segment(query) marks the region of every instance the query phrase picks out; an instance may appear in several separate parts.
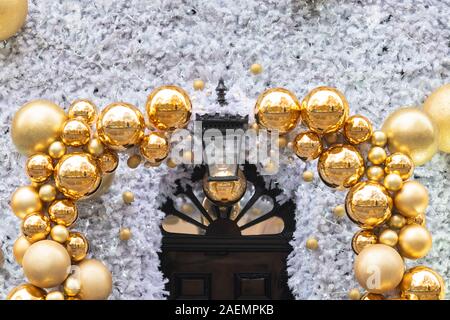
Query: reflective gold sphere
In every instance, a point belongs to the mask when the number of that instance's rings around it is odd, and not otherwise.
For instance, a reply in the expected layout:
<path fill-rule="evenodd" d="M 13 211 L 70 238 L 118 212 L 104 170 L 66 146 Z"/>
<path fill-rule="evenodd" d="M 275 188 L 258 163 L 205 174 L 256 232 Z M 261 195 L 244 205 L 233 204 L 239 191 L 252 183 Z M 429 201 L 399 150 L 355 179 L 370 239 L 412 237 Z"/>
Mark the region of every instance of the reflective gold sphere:
<path fill-rule="evenodd" d="M 65 145 L 61 142 L 59 141 L 55 141 L 49 146 L 48 150 L 48 154 L 54 159 L 58 159 L 60 158 L 66 153 L 67 149 Z"/>
<path fill-rule="evenodd" d="M 70 232 L 69 236 L 66 243 L 66 248 L 73 262 L 78 262 L 84 259 L 86 256 L 89 250 L 89 244 L 85 236 L 78 232 Z"/>
<path fill-rule="evenodd" d="M 382 231 L 379 236 L 379 243 L 391 246 L 392 247 L 396 246 L 398 242 L 398 235 L 396 231 L 390 229 L 386 229 Z"/>
<path fill-rule="evenodd" d="M 44 300 L 46 296 L 46 291 L 42 289 L 31 284 L 26 283 L 28 284 L 23 284 L 16 287 L 10 291 L 6 299 L 7 300 Z"/>
<path fill-rule="evenodd" d="M 370 230 L 361 230 L 357 232 L 353 235 L 352 242 L 352 248 L 355 253 L 358 254 L 365 248 L 368 246 L 376 244 L 378 241 L 378 237 Z"/>
<path fill-rule="evenodd" d="M 443 279 L 437 272 L 430 268 L 423 266 L 418 266 L 410 269 L 405 272 L 403 279 L 400 285 L 400 289 L 403 296 L 407 296 L 412 295 L 416 296 L 420 300 L 441 300 L 445 299 L 445 284 Z"/>
<path fill-rule="evenodd" d="M 359 144 L 365 142 L 371 138 L 373 132 L 373 128 L 371 123 L 366 117 L 359 115 L 355 115 L 348 118 L 344 125 L 344 134 L 347 140 L 352 144 Z"/>
<path fill-rule="evenodd" d="M 85 121 L 89 126 L 93 124 L 96 120 L 98 111 L 96 105 L 92 101 L 84 99 L 80 99 L 73 102 L 69 108 L 68 114 L 69 118 L 74 119 L 81 119 Z"/>
<path fill-rule="evenodd" d="M 53 166 L 51 157 L 47 155 L 42 153 L 38 153 L 33 155 L 28 158 L 26 165 L 26 171 L 31 181 L 37 183 L 41 183 L 45 181 L 52 175 L 53 171 Z"/>
<path fill-rule="evenodd" d="M 100 169 L 102 173 L 113 173 L 117 168 L 119 164 L 119 158 L 116 152 L 109 150 L 106 149 L 97 159 Z"/>
<path fill-rule="evenodd" d="M 176 129 L 185 127 L 190 120 L 192 107 L 188 94 L 182 89 L 176 86 L 162 86 L 155 89 L 149 96 L 146 105 L 146 109 L 149 120 L 153 127 L 159 130 L 164 131 L 168 130 L 171 131 Z"/>
<path fill-rule="evenodd" d="M 80 118 L 74 119 L 69 119 L 64 123 L 62 128 L 61 139 L 63 143 L 69 146 L 78 147 L 84 145 L 89 141 L 91 134 L 91 130 L 88 124 L 84 120 Z"/>
<path fill-rule="evenodd" d="M 48 210 L 49 218 L 50 216 L 51 221 L 60 225 L 67 227 L 71 226 L 76 220 L 78 216 L 78 212 L 76 204 L 71 200 L 66 199 L 62 200 L 58 200 L 53 202 L 50 206 Z"/>
<path fill-rule="evenodd" d="M 373 181 L 377 181 L 377 182 L 384 178 L 385 175 L 384 170 L 382 167 L 378 166 L 372 166 L 368 168 L 367 167 L 366 174 L 369 180 Z"/>
<path fill-rule="evenodd" d="M 395 205 L 398 211 L 404 216 L 408 218 L 413 218 L 421 214 L 425 213 L 429 203 L 429 197 L 427 189 L 423 185 L 416 181 L 408 181 L 403 184 L 402 189 L 396 194 L 394 199 Z"/>
<path fill-rule="evenodd" d="M 392 173 L 385 176 L 383 184 L 389 191 L 394 191 L 392 192 L 399 191 L 403 186 L 403 181 L 399 174 L 393 173 Z"/>
<path fill-rule="evenodd" d="M 42 208 L 42 203 L 39 196 L 38 192 L 33 187 L 29 186 L 19 187 L 12 195 L 11 200 L 11 208 L 15 215 L 21 219 L 24 219 L 27 215 L 32 213 L 39 212 Z"/>
<path fill-rule="evenodd" d="M 11 37 L 15 35 L 22 27 L 25 23 L 28 11 L 28 0 L 2 0 L 0 3 L 0 41 L 6 40 Z"/>
<path fill-rule="evenodd" d="M 385 146 L 387 142 L 387 138 L 386 134 L 382 131 L 374 131 L 371 140 L 371 144 L 374 146 L 383 147 Z"/>
<path fill-rule="evenodd" d="M 414 171 L 414 163 L 410 157 L 402 153 L 397 152 L 388 156 L 385 162 L 385 170 L 387 174 L 393 173 L 397 173 L 401 176 L 403 180 L 409 179 L 412 175 Z"/>
<path fill-rule="evenodd" d="M 400 253 L 405 257 L 409 259 L 418 259 L 424 257 L 428 253 L 431 248 L 432 244 L 432 240 L 431 235 L 428 230 L 424 227 L 420 225 L 415 224 L 411 224 L 404 227 L 400 230 L 399 237 L 399 243 Z"/>
<path fill-rule="evenodd" d="M 21 236 L 14 242 L 13 249 L 13 254 L 16 261 L 19 265 L 23 265 L 22 264 L 23 257 L 26 251 L 30 246 L 31 244 L 27 239 L 25 236 Z"/>
<path fill-rule="evenodd" d="M 80 285 L 81 283 L 79 297 L 84 300 L 104 300 L 108 298 L 112 291 L 112 276 L 110 272 L 103 263 L 97 260 L 91 259 L 86 259 L 78 264 L 79 267 Z"/>
<path fill-rule="evenodd" d="M 432 118 L 439 128 L 440 137 L 439 140 L 439 150 L 448 153 L 450 152 L 450 84 L 445 84 L 436 90 L 425 100 L 424 105 L 424 111 Z"/>
<path fill-rule="evenodd" d="M 87 151 L 92 155 L 96 157 L 100 157 L 103 153 L 105 149 L 103 144 L 100 139 L 96 138 L 94 138 L 90 140 L 87 146 Z"/>
<path fill-rule="evenodd" d="M 238 169 L 238 180 L 234 181 L 212 181 L 208 180 L 208 175 L 205 175 L 203 182 L 203 189 L 206 196 L 212 202 L 217 204 L 226 206 L 231 205 L 235 203 L 241 199 L 245 192 L 247 187 L 247 181 L 242 171 Z M 224 172 L 219 172 L 223 176 L 227 176 L 235 174 L 225 170 Z"/>
<path fill-rule="evenodd" d="M 381 147 L 374 147 L 370 149 L 368 153 L 368 159 L 371 163 L 375 165 L 379 165 L 385 162 L 387 155 L 385 150 Z"/>
<path fill-rule="evenodd" d="M 69 232 L 67 228 L 65 226 L 61 225 L 55 225 L 51 230 L 50 235 L 52 239 L 52 240 L 56 241 L 60 243 L 64 243 L 68 240 L 69 236 Z"/>
<path fill-rule="evenodd" d="M 311 131 L 303 132 L 298 134 L 295 139 L 293 145 L 293 150 L 297 156 L 301 159 L 305 161 L 309 161 L 315 159 L 319 157 L 323 150 L 322 142 L 319 136 L 315 133 Z"/>
<path fill-rule="evenodd" d="M 29 242 L 33 243 L 37 241 L 45 239 L 48 235 L 50 233 L 51 227 L 49 219 L 41 213 L 35 213 L 29 215 L 25 217 L 22 223 L 22 232 Z"/>
<path fill-rule="evenodd" d="M 140 151 L 143 157 L 148 161 L 154 164 L 159 163 L 167 157 L 169 153 L 169 143 L 164 133 L 160 132 L 151 132 L 149 135 L 145 136 L 141 143 L 140 147 Z"/>

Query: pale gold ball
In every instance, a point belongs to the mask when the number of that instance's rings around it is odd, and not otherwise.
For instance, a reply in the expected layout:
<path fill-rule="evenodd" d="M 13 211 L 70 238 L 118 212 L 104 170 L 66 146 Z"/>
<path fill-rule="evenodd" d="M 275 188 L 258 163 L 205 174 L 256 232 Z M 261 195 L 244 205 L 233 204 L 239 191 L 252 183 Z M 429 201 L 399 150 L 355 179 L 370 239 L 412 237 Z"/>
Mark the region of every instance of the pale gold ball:
<path fill-rule="evenodd" d="M 379 243 L 387 245 L 393 247 L 397 245 L 398 241 L 398 235 L 396 231 L 389 229 L 384 229 L 380 234 L 378 238 L 379 242 Z"/>
<path fill-rule="evenodd" d="M 90 140 L 87 146 L 87 151 L 92 155 L 96 157 L 98 157 L 102 155 L 104 151 L 104 146 L 100 139 L 96 138 L 94 138 Z"/>
<path fill-rule="evenodd" d="M 6 40 L 11 37 L 15 35 L 22 27 L 25 23 L 28 12 L 28 0 L 8 0 L 4 1 L 0 1 L 0 41 Z"/>
<path fill-rule="evenodd" d="M 31 245 L 31 244 L 27 239 L 25 236 L 21 236 L 14 242 L 13 249 L 13 254 L 16 261 L 19 265 L 22 265 L 23 256 L 27 250 Z"/>
<path fill-rule="evenodd" d="M 79 264 L 80 280 L 80 284 L 81 282 L 79 297 L 84 300 L 104 300 L 108 298 L 112 291 L 112 276 L 110 272 L 103 263 L 97 260 L 91 259 L 85 259 Z"/>
<path fill-rule="evenodd" d="M 40 199 L 39 195 L 33 187 L 29 186 L 25 186 L 23 187 L 19 187 L 13 194 L 11 198 L 11 208 L 15 215 L 21 219 L 24 219 L 27 215 L 35 212 L 39 212 L 42 208 L 42 203 Z"/>
<path fill-rule="evenodd" d="M 319 244 L 317 239 L 313 237 L 312 237 L 308 239 L 307 238 L 306 244 L 306 248 L 313 251 L 318 249 L 319 248 Z"/>
<path fill-rule="evenodd" d="M 389 226 L 392 228 L 401 229 L 406 223 L 406 218 L 399 214 L 396 214 L 392 216 L 388 222 Z"/>
<path fill-rule="evenodd" d="M 361 294 L 359 290 L 360 289 L 355 288 L 350 290 L 348 296 L 350 300 L 360 300 L 361 296 Z"/>
<path fill-rule="evenodd" d="M 444 152 L 449 153 L 450 151 L 450 84 L 446 84 L 435 90 L 424 102 L 424 110 L 435 122 L 439 128 L 439 149 Z"/>
<path fill-rule="evenodd" d="M 64 294 L 62 292 L 58 291 L 52 291 L 47 294 L 45 299 L 48 300 L 65 300 Z"/>
<path fill-rule="evenodd" d="M 431 235 L 428 230 L 424 227 L 416 224 L 412 224 L 406 226 L 402 228 L 399 234 L 399 246 L 401 254 L 405 257 L 409 259 L 418 259 L 424 257 L 428 253 L 431 248 L 432 244 L 432 239 Z"/>
<path fill-rule="evenodd" d="M 333 210 L 333 214 L 337 217 L 341 218 L 345 216 L 346 213 L 345 208 L 343 205 L 340 205 L 336 206 Z"/>
<path fill-rule="evenodd" d="M 132 169 L 136 169 L 140 164 L 142 160 L 142 157 L 136 153 L 128 158 L 127 163 L 128 167 Z"/>
<path fill-rule="evenodd" d="M 58 159 L 60 158 L 66 153 L 67 149 L 65 145 L 60 141 L 55 141 L 49 146 L 48 150 L 48 154 L 54 159 Z"/>
<path fill-rule="evenodd" d="M 403 186 L 403 180 L 400 175 L 391 173 L 391 174 L 386 175 L 386 176 L 383 183 L 387 190 L 388 189 L 390 191 L 399 191 Z"/>
<path fill-rule="evenodd" d="M 131 239 L 132 235 L 132 233 L 130 229 L 128 228 L 122 228 L 119 232 L 119 239 L 123 241 L 127 241 Z"/>
<path fill-rule="evenodd" d="M 429 203 L 429 197 L 427 189 L 423 185 L 416 181 L 408 181 L 403 184 L 402 189 L 396 194 L 394 199 L 395 205 L 398 210 L 401 214 L 407 218 L 413 218 L 419 215 L 425 213 Z"/>
<path fill-rule="evenodd" d="M 375 165 L 383 164 L 386 159 L 387 155 L 385 150 L 381 147 L 374 147 L 369 150 L 368 157 L 369 161 Z"/>
<path fill-rule="evenodd" d="M 255 75 L 260 74 L 263 70 L 262 66 L 260 64 L 256 63 L 255 63 L 250 66 L 250 72 Z"/>
<path fill-rule="evenodd" d="M 168 158 L 166 161 L 167 168 L 168 167 L 172 169 L 177 167 L 177 163 L 171 158 Z"/>
<path fill-rule="evenodd" d="M 56 187 L 50 184 L 44 184 L 46 185 L 42 185 L 39 190 L 39 196 L 42 201 L 46 202 L 50 202 L 54 200 L 55 200 L 57 192 Z"/>
<path fill-rule="evenodd" d="M 60 243 L 65 243 L 68 239 L 69 235 L 69 231 L 68 230 L 65 226 L 61 225 L 55 225 L 51 230 L 50 235 L 53 240 L 56 241 Z"/>
<path fill-rule="evenodd" d="M 196 90 L 199 91 L 204 89 L 205 88 L 205 84 L 203 80 L 199 79 L 195 79 L 193 83 L 193 87 L 195 91 Z"/>
<path fill-rule="evenodd" d="M 75 273 L 75 274 L 68 277 L 65 281 L 63 285 L 64 291 L 67 296 L 72 297 L 77 296 L 79 293 L 81 289 L 81 282 L 79 278 L 79 274 Z"/>
<path fill-rule="evenodd" d="M 383 147 L 385 146 L 387 142 L 387 138 L 386 134 L 382 131 L 374 131 L 371 140 L 371 142 L 373 146 Z"/>
<path fill-rule="evenodd" d="M 384 178 L 385 174 L 383 168 L 379 166 L 371 166 L 366 170 L 366 174 L 369 180 L 376 181 L 378 182 L 379 181 Z"/>
<path fill-rule="evenodd" d="M 314 179 L 314 173 L 311 171 L 304 171 L 302 175 L 303 180 L 306 182 L 312 182 Z"/>
<path fill-rule="evenodd" d="M 127 191 L 123 192 L 122 196 L 123 202 L 127 204 L 132 204 L 130 203 L 134 202 L 134 194 L 130 191 Z"/>

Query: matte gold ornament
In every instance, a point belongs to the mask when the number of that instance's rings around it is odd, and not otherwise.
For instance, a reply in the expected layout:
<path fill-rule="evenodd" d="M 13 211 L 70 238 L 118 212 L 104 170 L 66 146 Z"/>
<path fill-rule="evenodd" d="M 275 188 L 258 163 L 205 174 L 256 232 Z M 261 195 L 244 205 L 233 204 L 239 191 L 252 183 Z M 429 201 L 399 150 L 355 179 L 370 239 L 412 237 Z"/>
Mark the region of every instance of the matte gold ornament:
<path fill-rule="evenodd" d="M 256 120 L 260 128 L 264 128 L 270 131 L 277 130 L 280 134 L 284 134 L 290 131 L 296 127 L 300 120 L 301 114 L 301 107 L 299 102 L 293 93 L 283 88 L 273 88 L 265 91 L 258 97 L 254 111 Z"/>
<path fill-rule="evenodd" d="M 119 239 L 123 241 L 127 241 L 131 239 L 132 235 L 131 230 L 128 228 L 122 228 L 119 232 Z"/>
<path fill-rule="evenodd" d="M 399 214 L 395 214 L 389 219 L 388 223 L 391 228 L 400 229 L 405 226 L 406 222 L 406 218 Z"/>
<path fill-rule="evenodd" d="M 361 286 L 369 292 L 378 294 L 382 294 L 396 288 L 402 280 L 404 273 L 405 266 L 402 258 L 394 248 L 383 244 L 374 244 L 365 248 L 356 257 L 354 265 L 355 273 L 356 278 Z"/>
<path fill-rule="evenodd" d="M 371 181 L 365 181 L 359 183 L 350 189 L 346 198 L 346 211 L 350 219 L 359 225 L 364 228 L 373 228 L 386 222 L 391 217 L 393 205 L 393 201 L 386 189 L 379 183 Z"/>
<path fill-rule="evenodd" d="M 55 168 L 55 180 L 57 188 L 67 197 L 77 200 L 94 192 L 99 187 L 101 180 L 101 174 L 100 169 L 96 161 L 90 154 L 77 152 L 63 156 Z"/>
<path fill-rule="evenodd" d="M 352 242 L 352 248 L 355 253 L 358 254 L 365 248 L 368 246 L 376 244 L 378 242 L 378 238 L 376 234 L 372 233 L 374 232 L 370 230 L 361 230 L 357 232 L 353 235 Z"/>
<path fill-rule="evenodd" d="M 70 258 L 65 248 L 60 244 L 54 241 L 48 240 L 42 240 L 31 245 L 26 252 L 23 258 L 23 271 L 30 283 L 41 288 L 51 288 L 60 285 L 67 277 L 70 271 L 71 263 Z"/>
<path fill-rule="evenodd" d="M 371 162 L 375 165 L 379 165 L 385 162 L 387 155 L 385 150 L 381 147 L 374 147 L 370 149 L 368 155 L 368 160 Z"/>
<path fill-rule="evenodd" d="M 122 196 L 124 203 L 128 204 L 132 204 L 130 203 L 134 202 L 134 194 L 130 191 L 127 191 L 123 192 Z"/>
<path fill-rule="evenodd" d="M 26 104 L 19 109 L 14 116 L 11 128 L 11 133 L 13 142 L 20 153 L 26 155 L 30 155 L 39 152 L 46 152 L 50 145 L 59 138 L 61 131 L 62 125 L 66 119 L 65 111 L 53 102 L 46 100 L 35 100 Z"/>
<path fill-rule="evenodd" d="M 383 184 L 389 191 L 394 191 L 392 192 L 399 191 L 403 186 L 403 181 L 399 174 L 393 173 L 392 173 L 385 176 Z"/>
<path fill-rule="evenodd" d="M 350 145 L 336 145 L 323 152 L 318 161 L 318 171 L 322 180 L 329 186 L 335 188 L 340 187 L 344 187 L 348 188 L 357 183 L 364 173 L 365 170 L 364 165 L 364 161 L 361 155 L 357 149 Z"/>
<path fill-rule="evenodd" d="M 64 294 L 62 292 L 58 291 L 52 291 L 47 294 L 45 300 L 65 300 Z"/>
<path fill-rule="evenodd" d="M 314 179 L 314 173 L 311 171 L 308 170 L 303 172 L 302 177 L 305 182 L 312 182 Z"/>
<path fill-rule="evenodd" d="M 385 298 L 384 296 L 380 294 L 376 294 L 368 292 L 363 295 L 360 300 L 385 300 Z"/>
<path fill-rule="evenodd" d="M 145 136 L 141 143 L 140 147 L 140 151 L 143 157 L 148 161 L 154 164 L 159 163 L 165 159 L 169 153 L 169 144 L 168 140 L 164 134 L 160 132 L 151 132 L 149 135 Z"/>
<path fill-rule="evenodd" d="M 400 175 L 403 180 L 409 179 L 412 175 L 414 171 L 414 163 L 410 157 L 402 153 L 397 152 L 388 156 L 385 162 L 385 172 L 388 174 L 395 173 Z"/>
<path fill-rule="evenodd" d="M 348 295 L 349 299 L 352 300 L 360 300 L 361 296 L 361 294 L 359 290 L 360 289 L 355 288 L 353 289 L 351 289 Z"/>
<path fill-rule="evenodd" d="M 96 105 L 92 101 L 84 99 L 80 99 L 73 102 L 69 108 L 68 114 L 69 118 L 74 119 L 81 119 L 85 122 L 90 126 L 90 125 L 94 124 L 97 118 L 97 113 L 98 113 Z"/>
<path fill-rule="evenodd" d="M 89 126 L 85 121 L 80 118 L 74 119 L 69 119 L 64 123 L 62 128 L 61 139 L 64 144 L 74 147 L 78 147 L 84 145 L 89 141 L 91 134 L 91 130 Z"/>
<path fill-rule="evenodd" d="M 31 284 L 26 283 L 18 286 L 11 290 L 6 299 L 7 300 L 44 300 L 46 296 L 46 291 L 42 289 Z"/>
<path fill-rule="evenodd" d="M 322 142 L 319 136 L 315 133 L 311 131 L 303 132 L 298 134 L 295 139 L 293 145 L 293 149 L 295 153 L 298 157 L 304 161 L 309 161 L 315 159 L 319 157 L 323 150 Z"/>
<path fill-rule="evenodd" d="M 344 217 L 346 213 L 345 211 L 345 207 L 343 205 L 339 205 L 337 206 L 333 209 L 333 213 L 336 217 L 340 218 Z"/>
<path fill-rule="evenodd" d="M 260 65 L 262 64 L 255 63 L 250 66 L 250 71 L 253 75 L 257 75 L 261 73 L 263 70 L 262 66 Z"/>
<path fill-rule="evenodd" d="M 324 134 L 338 131 L 344 124 L 347 119 L 349 111 L 348 103 L 345 97 L 341 92 L 334 88 L 328 87 L 317 87 L 308 93 L 308 95 L 302 100 L 302 118 L 310 129 L 311 130 L 319 134 Z"/>
<path fill-rule="evenodd" d="M 65 145 L 61 142 L 59 141 L 55 141 L 49 146 L 48 150 L 48 154 L 54 159 L 59 159 L 66 153 L 67 149 Z"/>
<path fill-rule="evenodd" d="M 22 231 L 25 236 L 30 243 L 33 243 L 37 241 L 45 239 L 48 235 L 50 233 L 51 227 L 49 219 L 41 213 L 36 213 L 28 215 L 23 221 L 22 224 Z"/>
<path fill-rule="evenodd" d="M 79 268 L 80 284 L 81 282 L 79 297 L 84 300 L 104 300 L 108 298 L 112 291 L 112 276 L 110 272 L 103 263 L 97 260 L 91 259 L 86 259 L 78 264 Z"/>
<path fill-rule="evenodd" d="M 432 244 L 432 240 L 431 235 L 428 230 L 424 227 L 416 224 L 412 224 L 406 226 L 402 228 L 399 234 L 399 246 L 401 254 L 405 257 L 409 259 L 418 259 L 424 257 L 428 253 L 431 248 Z"/>
<path fill-rule="evenodd" d="M 405 272 L 403 279 L 400 285 L 402 296 L 407 297 L 412 295 L 418 298 L 418 300 L 441 300 L 445 299 L 445 284 L 443 279 L 437 272 L 430 268 L 423 266 L 418 266 L 410 269 Z"/>
<path fill-rule="evenodd" d="M 79 278 L 76 273 L 75 274 L 68 277 L 65 281 L 63 285 L 64 291 L 66 295 L 70 297 L 74 297 L 78 295 L 81 289 L 81 282 Z"/>
<path fill-rule="evenodd" d="M 30 246 L 31 244 L 27 239 L 25 236 L 21 236 L 14 242 L 13 249 L 13 254 L 16 261 L 19 265 L 23 265 L 22 264 L 23 257 L 26 251 Z"/>
<path fill-rule="evenodd" d="M 432 118 L 439 128 L 439 150 L 448 153 L 450 152 L 450 84 L 445 84 L 436 90 L 425 100 L 424 107 L 424 111 Z"/>
<path fill-rule="evenodd" d="M 245 192 L 247 187 L 247 181 L 242 171 L 238 169 L 238 180 L 234 181 L 208 181 L 208 175 L 205 175 L 203 182 L 203 189 L 205 194 L 208 199 L 214 203 L 226 206 L 231 205 L 235 203 L 241 199 Z M 219 173 L 224 176 L 229 176 L 235 174 L 225 170 Z"/>
<path fill-rule="evenodd" d="M 373 181 L 377 181 L 377 182 L 383 179 L 385 175 L 384 170 L 382 167 L 378 166 L 371 166 L 366 170 L 366 174 L 369 180 Z"/>
<path fill-rule="evenodd" d="M 386 229 L 382 231 L 379 236 L 379 243 L 391 246 L 392 247 L 396 246 L 398 242 L 398 235 L 396 231 L 390 229 Z"/>
<path fill-rule="evenodd" d="M 11 37 L 15 35 L 22 27 L 25 23 L 28 12 L 28 0 L 2 0 L 0 3 L 0 41 L 6 40 Z"/>
<path fill-rule="evenodd" d="M 203 80 L 199 79 L 195 79 L 197 80 L 194 80 L 193 85 L 194 90 L 199 91 L 204 89 L 205 88 L 205 84 Z"/>
<path fill-rule="evenodd" d="M 14 213 L 18 218 L 23 219 L 29 214 L 33 213 L 38 212 L 42 209 L 42 203 L 39 196 L 38 192 L 33 187 L 29 186 L 19 187 L 12 195 L 11 200 L 11 208 Z"/>
<path fill-rule="evenodd" d="M 347 119 L 344 125 L 344 134 L 346 138 L 350 143 L 355 144 L 359 144 L 365 142 L 371 138 L 373 132 L 373 128 L 371 123 L 366 117 L 359 115 L 354 115 Z"/>
<path fill-rule="evenodd" d="M 90 140 L 87 146 L 87 151 L 92 155 L 96 157 L 100 157 L 103 153 L 105 149 L 104 150 L 104 146 L 100 139 L 96 138 L 94 138 Z"/>
<path fill-rule="evenodd" d="M 387 142 L 387 138 L 386 134 L 382 131 L 374 131 L 372 135 L 371 142 L 372 145 L 374 146 L 383 147 L 385 146 Z"/>
<path fill-rule="evenodd" d="M 58 200 L 52 203 L 49 208 L 48 211 L 51 221 L 60 225 L 67 227 L 71 226 L 76 220 L 78 216 L 78 212 L 76 204 L 71 200 L 66 199 L 62 200 Z"/>
<path fill-rule="evenodd" d="M 146 111 L 150 122 L 154 128 L 163 131 L 172 131 L 176 129 L 185 127 L 190 120 L 192 107 L 188 94 L 182 89 L 176 86 L 162 86 L 155 89 L 149 96 L 146 105 Z"/>
<path fill-rule="evenodd" d="M 85 236 L 78 232 L 70 232 L 69 236 L 66 243 L 66 248 L 73 262 L 78 262 L 82 260 L 86 257 L 89 250 L 89 244 Z"/>
<path fill-rule="evenodd" d="M 42 185 L 39 190 L 39 196 L 42 201 L 46 202 L 50 202 L 54 200 L 55 200 L 57 192 L 55 187 L 53 185 L 49 184 L 44 184 L 46 185 Z"/>
<path fill-rule="evenodd" d="M 140 142 L 144 135 L 145 123 L 143 116 L 139 110 L 134 106 L 130 104 L 122 102 L 117 102 L 109 105 L 102 111 L 97 121 L 97 129 L 98 135 L 102 142 L 111 148 L 118 151 L 122 151 Z"/>
<path fill-rule="evenodd" d="M 306 244 L 306 248 L 313 251 L 317 250 L 319 248 L 319 244 L 317 239 L 313 237 L 307 239 Z"/>
<path fill-rule="evenodd" d="M 417 108 L 401 108 L 392 113 L 385 121 L 382 128 L 388 138 L 388 144 L 390 153 L 401 152 L 410 156 L 416 165 L 420 165 L 424 164 L 430 160 L 438 150 L 439 136 L 439 129 L 433 120 L 423 111 Z"/>
<path fill-rule="evenodd" d="M 119 164 L 119 158 L 116 152 L 115 152 L 111 150 L 104 150 L 104 151 L 101 156 L 100 155 L 97 159 L 100 169 L 102 173 L 113 173 L 117 168 Z"/>
<path fill-rule="evenodd" d="M 52 175 L 53 171 L 53 166 L 51 157 L 47 155 L 42 153 L 38 153 L 29 157 L 26 164 L 26 171 L 31 181 L 37 183 L 41 183 L 45 181 Z"/>
<path fill-rule="evenodd" d="M 394 199 L 395 205 L 399 212 L 404 216 L 408 218 L 413 218 L 421 214 L 425 213 L 429 203 L 429 197 L 427 189 L 423 185 L 416 181 L 408 181 L 403 184 L 402 189 L 396 194 Z"/>
<path fill-rule="evenodd" d="M 67 228 L 65 226 L 61 225 L 55 225 L 51 230 L 50 235 L 53 240 L 58 242 L 60 243 L 64 243 L 68 240 L 69 236 L 69 232 Z"/>

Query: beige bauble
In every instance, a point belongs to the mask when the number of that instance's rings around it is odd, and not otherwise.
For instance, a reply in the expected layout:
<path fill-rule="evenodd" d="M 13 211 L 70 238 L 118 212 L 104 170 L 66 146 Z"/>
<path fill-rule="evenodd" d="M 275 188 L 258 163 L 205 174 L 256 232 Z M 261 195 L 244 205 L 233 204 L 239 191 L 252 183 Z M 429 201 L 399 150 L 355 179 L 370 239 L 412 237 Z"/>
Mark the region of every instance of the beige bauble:
<path fill-rule="evenodd" d="M 23 256 L 27 250 L 31 245 L 31 244 L 27 239 L 25 236 L 21 236 L 14 242 L 13 249 L 13 254 L 16 261 L 19 265 L 22 265 Z"/>
<path fill-rule="evenodd" d="M 42 203 L 38 193 L 34 187 L 28 186 L 24 186 L 18 188 L 13 194 L 11 198 L 11 208 L 15 215 L 21 219 L 24 219 L 27 215 L 32 213 L 39 212 L 42 208 Z"/>
<path fill-rule="evenodd" d="M 14 35 L 21 29 L 25 22 L 28 12 L 28 0 L 0 0 L 0 41 L 6 40 Z"/>
<path fill-rule="evenodd" d="M 424 104 L 424 110 L 435 122 L 439 128 L 439 150 L 448 153 L 450 152 L 450 83 L 442 86 L 432 93 L 426 100 Z"/>
<path fill-rule="evenodd" d="M 102 262 L 94 259 L 85 259 L 78 265 L 79 269 L 79 274 L 81 285 L 79 296 L 84 300 L 106 300 L 112 292 L 112 277 L 111 273 Z"/>

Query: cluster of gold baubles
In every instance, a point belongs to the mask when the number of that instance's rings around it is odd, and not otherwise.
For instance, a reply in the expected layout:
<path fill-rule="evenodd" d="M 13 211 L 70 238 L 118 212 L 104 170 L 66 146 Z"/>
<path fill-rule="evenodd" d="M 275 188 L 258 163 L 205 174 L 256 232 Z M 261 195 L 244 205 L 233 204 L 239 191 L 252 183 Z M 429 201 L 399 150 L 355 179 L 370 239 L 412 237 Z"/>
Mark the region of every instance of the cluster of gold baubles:
<path fill-rule="evenodd" d="M 424 110 L 417 108 L 401 108 L 388 117 L 380 131 L 375 131 L 370 121 L 362 115 L 349 116 L 348 102 L 342 93 L 331 87 L 319 87 L 309 92 L 302 102 L 298 101 L 294 94 L 284 89 L 270 89 L 263 93 L 256 104 L 255 117 L 259 126 L 286 136 L 303 121 L 306 129 L 292 136 L 292 149 L 299 158 L 305 161 L 317 159 L 318 173 L 325 184 L 333 188 L 348 189 L 345 206 L 348 217 L 362 228 L 353 237 L 352 246 L 357 256 L 355 260 L 355 274 L 359 283 L 368 292 L 363 299 L 385 299 L 383 295 L 397 289 L 402 299 L 443 299 L 445 287 L 442 278 L 432 269 L 422 266 L 405 270 L 404 259 L 420 259 L 429 252 L 432 242 L 431 236 L 425 226 L 425 214 L 429 201 L 427 189 L 418 182 L 410 179 L 413 175 L 414 167 L 429 161 L 438 150 L 450 153 L 450 84 L 439 89 L 426 100 Z"/>

